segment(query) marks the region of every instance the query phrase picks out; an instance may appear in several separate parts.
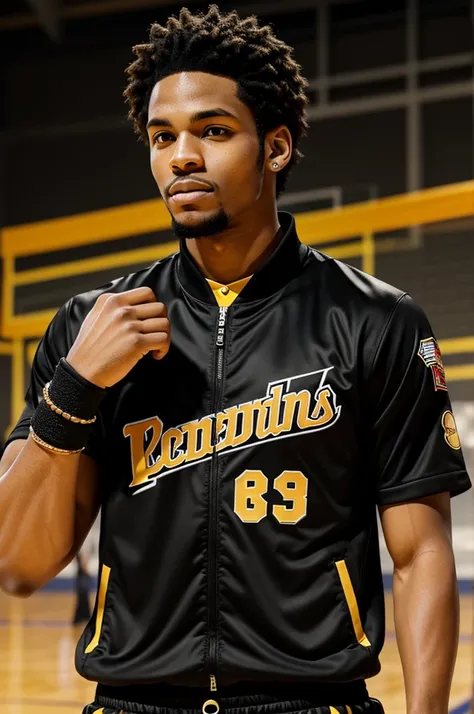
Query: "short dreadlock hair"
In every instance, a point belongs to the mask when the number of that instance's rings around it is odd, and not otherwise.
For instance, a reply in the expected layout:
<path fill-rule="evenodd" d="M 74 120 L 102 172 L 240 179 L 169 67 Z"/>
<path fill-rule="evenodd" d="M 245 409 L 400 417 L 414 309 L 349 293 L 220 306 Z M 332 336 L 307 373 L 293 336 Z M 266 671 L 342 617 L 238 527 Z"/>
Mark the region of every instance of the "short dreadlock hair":
<path fill-rule="evenodd" d="M 303 157 L 297 146 L 308 127 L 306 112 L 307 99 L 305 91 L 308 83 L 301 73 L 301 68 L 293 58 L 293 49 L 275 36 L 271 25 L 260 26 L 255 15 L 241 19 L 235 10 L 223 15 L 216 4 L 209 6 L 207 13 L 192 13 L 186 8 L 182 8 L 178 18 L 171 16 L 165 26 L 155 23 L 151 25 L 148 43 L 136 45 L 132 49 L 138 58 L 127 68 L 128 82 L 124 95 L 129 105 L 129 116 L 137 134 L 148 144 L 146 128 L 150 96 L 156 83 L 169 75 L 187 71 L 200 71 L 233 79 L 238 85 L 238 98 L 249 107 L 255 119 L 260 143 L 260 162 L 263 162 L 264 139 L 267 132 L 283 124 L 287 126 L 293 138 L 293 152 L 290 162 L 277 176 L 277 196 L 284 190 L 290 170 Z"/>

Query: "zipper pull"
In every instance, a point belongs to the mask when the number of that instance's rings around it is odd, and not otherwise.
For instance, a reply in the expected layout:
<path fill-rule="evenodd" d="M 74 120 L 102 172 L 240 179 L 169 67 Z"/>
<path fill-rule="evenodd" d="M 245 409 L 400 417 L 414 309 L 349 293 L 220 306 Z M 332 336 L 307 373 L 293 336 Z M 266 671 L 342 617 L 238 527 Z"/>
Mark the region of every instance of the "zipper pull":
<path fill-rule="evenodd" d="M 217 701 L 213 699 L 208 699 L 202 706 L 202 714 L 219 714 L 220 707 Z M 210 692 L 217 692 L 217 684 L 215 675 L 210 675 Z"/>
<path fill-rule="evenodd" d="M 216 345 L 219 347 L 224 347 L 224 341 L 226 321 L 227 312 L 228 308 L 226 307 L 220 307 L 219 310 L 218 328 L 217 333 Z"/>

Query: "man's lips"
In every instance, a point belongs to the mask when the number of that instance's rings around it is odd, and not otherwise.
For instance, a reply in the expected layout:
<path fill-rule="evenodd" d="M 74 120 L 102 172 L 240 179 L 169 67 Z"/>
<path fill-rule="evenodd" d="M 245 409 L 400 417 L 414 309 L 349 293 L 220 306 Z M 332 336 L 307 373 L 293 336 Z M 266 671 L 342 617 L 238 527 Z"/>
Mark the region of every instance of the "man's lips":
<path fill-rule="evenodd" d="M 212 187 L 208 183 L 201 180 L 195 179 L 191 177 L 186 178 L 181 178 L 176 181 L 172 185 L 169 190 L 169 195 L 172 196 L 179 193 L 185 193 L 206 191 L 213 191 Z"/>
<path fill-rule="evenodd" d="M 175 203 L 181 204 L 192 203 L 201 200 L 205 197 L 213 193 L 213 190 L 195 190 L 197 191 L 179 192 L 176 193 L 171 196 L 171 200 Z"/>

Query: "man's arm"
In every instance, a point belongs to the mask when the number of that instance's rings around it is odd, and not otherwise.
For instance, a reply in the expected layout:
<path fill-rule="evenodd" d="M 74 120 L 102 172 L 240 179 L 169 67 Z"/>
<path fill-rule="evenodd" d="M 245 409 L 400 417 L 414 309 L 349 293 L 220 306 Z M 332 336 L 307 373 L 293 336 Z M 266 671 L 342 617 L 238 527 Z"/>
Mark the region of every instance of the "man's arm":
<path fill-rule="evenodd" d="M 447 714 L 450 691 L 458 644 L 459 628 L 459 602 L 451 534 L 450 498 L 448 492 L 396 505 L 380 507 L 381 520 L 387 546 L 394 565 L 393 592 L 396 635 L 403 668 L 408 714 Z"/>
<path fill-rule="evenodd" d="M 49 581 L 71 561 L 81 546 L 97 515 L 98 509 L 98 468 L 95 461 L 84 454 L 65 455 L 44 451 L 29 436 L 28 440 L 18 439 L 8 445 L 0 462 L 0 588 L 11 594 L 22 596 L 27 596 Z"/>
<path fill-rule="evenodd" d="M 69 351 L 65 338 L 73 304 L 72 300 L 62 307 L 48 327 L 34 358 L 26 407 L 0 462 L 0 588 L 17 595 L 28 595 L 54 577 L 77 553 L 95 518 L 99 507 L 98 468 L 95 460 L 84 453 L 76 453 L 78 441 L 72 440 L 72 448 L 63 440 L 62 425 L 55 435 L 60 439 L 56 446 L 74 453 L 62 454 L 38 445 L 30 434 L 27 439 L 20 438 L 40 409 L 44 385 L 49 382 L 54 386 L 57 366 L 63 354 L 79 377 L 104 390 L 122 380 L 145 354 L 151 353 L 154 359 L 160 360 L 167 354 L 170 344 L 170 327 L 165 306 L 157 301 L 154 292 L 147 286 L 119 293 L 101 293 L 83 321 L 78 334 Z M 45 443 L 49 443 L 47 428 Z"/>

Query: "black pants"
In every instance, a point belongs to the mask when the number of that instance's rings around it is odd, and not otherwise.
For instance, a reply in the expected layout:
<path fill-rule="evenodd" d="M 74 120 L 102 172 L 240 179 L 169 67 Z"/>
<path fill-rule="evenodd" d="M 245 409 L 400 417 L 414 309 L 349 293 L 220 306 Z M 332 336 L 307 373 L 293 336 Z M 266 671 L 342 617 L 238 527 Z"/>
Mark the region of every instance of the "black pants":
<path fill-rule="evenodd" d="M 301 687 L 301 696 L 295 696 L 295 685 L 289 688 L 282 685 L 267 683 L 263 689 L 267 693 L 249 694 L 236 694 L 228 691 L 196 693 L 191 696 L 168 697 L 154 696 L 150 693 L 142 693 L 148 688 L 114 688 L 98 685 L 95 702 L 85 707 L 82 714 L 215 714 L 303 714 L 384 714 L 383 707 L 378 700 L 370 698 L 363 683 L 352 685 L 336 685 L 332 687 L 314 685 Z M 276 693 L 270 694 L 272 687 Z M 213 699 L 219 708 L 212 704 Z"/>

